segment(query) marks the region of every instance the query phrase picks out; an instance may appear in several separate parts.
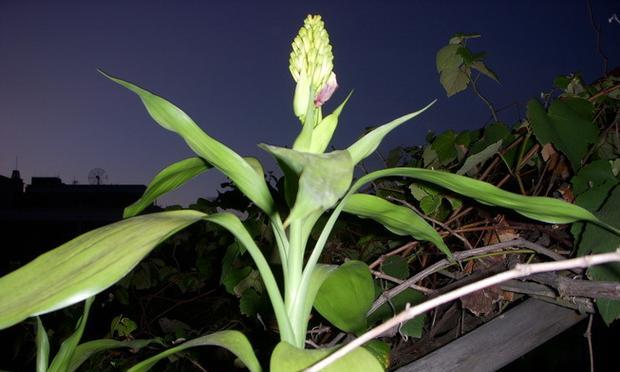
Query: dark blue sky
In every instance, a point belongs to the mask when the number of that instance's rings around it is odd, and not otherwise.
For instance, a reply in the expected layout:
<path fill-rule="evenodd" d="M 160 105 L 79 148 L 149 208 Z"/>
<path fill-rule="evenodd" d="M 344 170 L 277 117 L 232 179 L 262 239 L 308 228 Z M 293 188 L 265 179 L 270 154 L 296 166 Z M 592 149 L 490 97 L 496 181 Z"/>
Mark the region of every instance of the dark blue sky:
<path fill-rule="evenodd" d="M 428 130 L 479 128 L 490 118 L 485 106 L 469 91 L 447 99 L 435 71 L 435 54 L 455 32 L 478 32 L 484 36 L 468 44 L 475 51 L 488 51 L 487 64 L 499 74 L 502 84 L 482 80 L 480 88 L 499 107 L 518 101 L 521 114 L 527 100 L 550 88 L 554 76 L 580 70 L 588 82 L 601 76 L 601 60 L 595 49 L 595 37 L 587 14 L 586 1 L 312 1 L 301 2 L 235 1 L 66 1 L 0 0 L 0 174 L 9 175 L 18 155 L 20 171 L 28 183 L 31 176 L 60 176 L 67 183 L 75 180 L 86 184 L 89 170 L 98 166 L 108 171 L 110 183 L 147 183 L 162 167 L 192 155 L 182 140 L 150 120 L 136 97 L 97 74 L 96 67 L 136 83 L 171 100 L 189 114 L 208 133 L 244 155 L 253 155 L 265 160 L 267 169 L 274 165 L 254 144 L 263 142 L 280 145 L 291 144 L 300 127 L 291 110 L 293 83 L 288 71 L 289 46 L 307 13 L 322 14 L 334 46 L 335 68 L 341 88 L 327 105 L 328 111 L 352 89 L 356 91 L 341 117 L 334 143 L 338 149 L 349 145 L 366 128 L 418 109 L 437 97 L 439 101 L 431 110 L 392 133 L 382 148 L 384 152 L 398 144 L 420 144 Z M 606 22 L 613 13 L 620 13 L 620 2 L 592 0 L 595 17 L 602 27 L 604 48 L 611 68 L 620 65 L 620 24 Z M 215 187 L 224 179 L 213 171 L 161 202 L 186 204 L 199 196 L 215 196 Z M 501 113 L 501 119 L 511 125 L 519 118 L 516 108 Z"/>

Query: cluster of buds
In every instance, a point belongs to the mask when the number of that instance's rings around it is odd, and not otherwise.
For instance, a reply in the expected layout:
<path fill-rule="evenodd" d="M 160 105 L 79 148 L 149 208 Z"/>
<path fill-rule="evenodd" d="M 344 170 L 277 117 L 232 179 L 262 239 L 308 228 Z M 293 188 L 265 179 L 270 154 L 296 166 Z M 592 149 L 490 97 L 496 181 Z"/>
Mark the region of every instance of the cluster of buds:
<path fill-rule="evenodd" d="M 333 71 L 333 56 L 328 34 L 325 28 L 324 23 L 319 15 L 308 15 L 292 44 L 292 50 L 289 61 L 289 69 L 297 85 L 293 104 L 295 113 L 298 117 L 303 118 L 306 114 L 311 101 L 315 107 L 319 107 L 330 98 L 337 86 L 336 77 Z"/>

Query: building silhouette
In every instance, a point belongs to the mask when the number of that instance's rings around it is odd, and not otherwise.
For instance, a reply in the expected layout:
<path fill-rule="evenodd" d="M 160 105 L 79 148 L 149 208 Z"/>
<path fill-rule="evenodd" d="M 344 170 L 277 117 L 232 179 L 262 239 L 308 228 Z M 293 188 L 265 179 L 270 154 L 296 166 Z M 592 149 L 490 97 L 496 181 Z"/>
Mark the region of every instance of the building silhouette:
<path fill-rule="evenodd" d="M 143 185 L 72 184 L 64 184 L 59 177 L 32 177 L 30 185 L 25 185 L 18 170 L 14 170 L 10 177 L 0 175 L 0 233 L 3 238 L 3 242 L 0 247 L 0 276 L 5 274 L 23 265 L 42 253 L 58 246 L 87 231 L 122 219 L 123 209 L 138 199 L 147 188 Z"/>

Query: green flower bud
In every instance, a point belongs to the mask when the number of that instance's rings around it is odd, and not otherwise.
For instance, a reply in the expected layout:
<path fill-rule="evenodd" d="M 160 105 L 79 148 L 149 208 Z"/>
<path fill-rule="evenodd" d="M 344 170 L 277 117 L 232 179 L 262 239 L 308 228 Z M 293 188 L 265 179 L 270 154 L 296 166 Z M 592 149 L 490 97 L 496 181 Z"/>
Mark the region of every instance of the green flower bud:
<path fill-rule="evenodd" d="M 299 84 L 301 83 L 302 87 L 298 87 L 295 94 L 294 103 L 295 112 L 297 116 L 305 115 L 309 101 L 309 94 L 316 95 L 319 91 L 327 82 L 331 74 L 333 67 L 333 56 L 328 34 L 324 27 L 324 23 L 319 15 L 309 15 L 304 22 L 304 26 L 300 28 L 298 34 L 293 41 L 289 62 L 289 68 L 294 80 Z M 300 92 L 300 88 L 303 88 L 304 92 Z M 305 90 L 309 88 L 309 93 Z"/>

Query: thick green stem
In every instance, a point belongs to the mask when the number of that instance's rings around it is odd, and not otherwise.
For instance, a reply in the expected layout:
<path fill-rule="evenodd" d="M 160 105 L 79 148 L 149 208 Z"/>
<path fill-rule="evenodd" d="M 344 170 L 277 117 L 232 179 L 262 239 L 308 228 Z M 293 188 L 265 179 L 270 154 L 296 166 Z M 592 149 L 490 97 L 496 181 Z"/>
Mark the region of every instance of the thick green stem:
<path fill-rule="evenodd" d="M 300 288 L 303 266 L 304 245 L 303 230 L 303 225 L 301 221 L 293 221 L 289 228 L 289 240 L 290 240 L 288 260 L 288 274 L 285 283 L 285 305 L 288 316 L 289 317 L 295 338 L 293 345 L 303 348 L 305 340 L 305 333 L 300 334 L 299 317 L 296 310 L 300 295 Z"/>
<path fill-rule="evenodd" d="M 281 335 L 281 339 L 290 343 L 295 342 L 295 335 L 288 315 L 285 306 L 283 299 L 274 276 L 268 263 L 261 251 L 241 222 L 237 217 L 229 213 L 221 213 L 205 217 L 205 220 L 215 223 L 225 228 L 231 232 L 246 249 L 254 261 L 263 281 L 268 295 L 272 304 Z"/>

